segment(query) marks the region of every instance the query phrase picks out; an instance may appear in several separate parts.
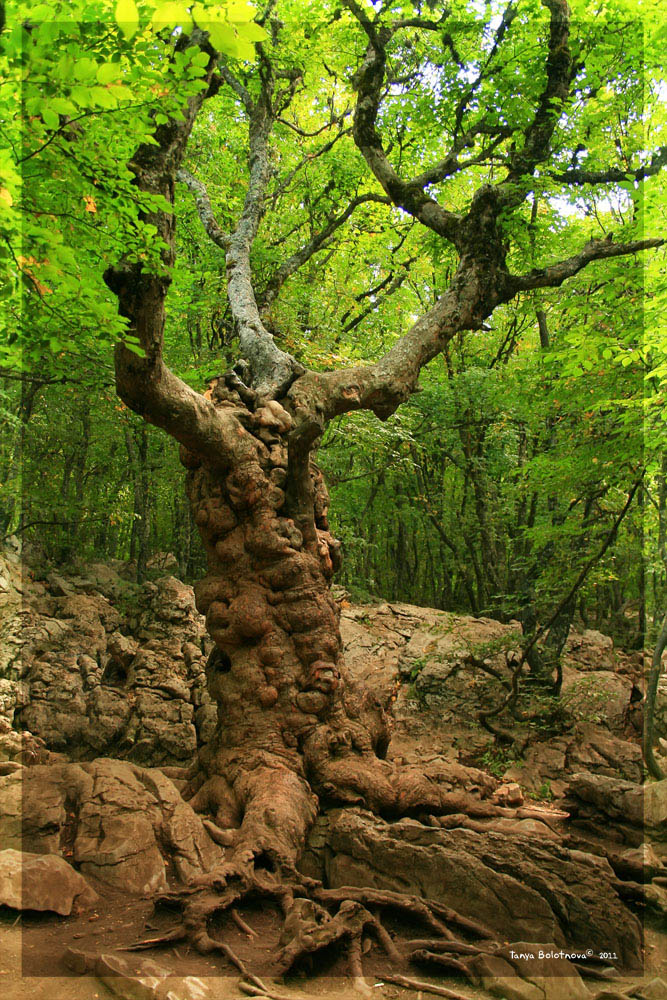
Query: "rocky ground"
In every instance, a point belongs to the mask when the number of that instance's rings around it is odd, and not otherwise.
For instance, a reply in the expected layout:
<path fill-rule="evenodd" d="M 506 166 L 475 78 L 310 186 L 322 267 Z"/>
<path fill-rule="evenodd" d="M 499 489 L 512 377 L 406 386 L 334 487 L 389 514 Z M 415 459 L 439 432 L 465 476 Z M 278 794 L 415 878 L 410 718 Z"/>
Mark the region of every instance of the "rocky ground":
<path fill-rule="evenodd" d="M 388 823 L 360 810 L 332 810 L 317 821 L 302 867 L 329 886 L 372 886 L 436 899 L 494 928 L 513 947 L 470 963 L 466 979 L 417 977 L 466 997 L 506 996 L 507 1000 L 568 1000 L 632 996 L 655 1000 L 667 998 L 667 948 L 659 927 L 667 912 L 667 782 L 642 785 L 641 734 L 644 658 L 619 652 L 607 637 L 594 632 L 572 633 L 568 642 L 559 719 L 539 717 L 514 728 L 515 741 L 501 748 L 477 722 L 477 712 L 498 703 L 508 682 L 517 627 L 399 604 L 353 606 L 340 594 L 346 662 L 392 708 L 395 725 L 389 756 L 425 766 L 438 760 L 481 768 L 497 779 L 496 802 L 513 806 L 512 816 L 475 821 L 462 816 L 419 817 Z M 184 769 L 212 731 L 216 713 L 206 690 L 204 667 L 210 646 L 190 588 L 169 574 L 168 563 L 140 588 L 132 583 L 123 564 L 88 564 L 64 572 L 25 562 L 10 548 L 0 561 L 0 904 L 9 950 L 4 960 L 9 995 L 39 994 L 46 976 L 84 976 L 58 979 L 60 996 L 102 997 L 108 988 L 122 996 L 173 999 L 240 995 L 234 978 L 213 979 L 221 967 L 193 954 L 153 953 L 150 960 L 122 949 L 170 920 L 152 913 L 151 894 L 211 870 L 223 856 L 203 820 L 180 798 Z M 276 922 L 265 907 L 248 918 L 254 937 L 240 924 L 227 928 L 238 954 L 260 971 L 272 946 Z M 275 996 L 345 995 L 350 983 L 328 978 L 329 987 L 295 980 L 270 987 Z M 408 995 L 382 963 L 369 963 L 366 976 L 376 997 Z M 582 953 L 575 961 L 514 957 L 536 948 L 520 942 L 543 942 Z M 667 689 L 662 687 L 657 729 L 667 739 Z M 22 921 L 23 978 L 16 975 L 17 932 Z M 638 968 L 643 932 L 647 969 Z M 333 955 L 327 974 L 342 973 Z"/>

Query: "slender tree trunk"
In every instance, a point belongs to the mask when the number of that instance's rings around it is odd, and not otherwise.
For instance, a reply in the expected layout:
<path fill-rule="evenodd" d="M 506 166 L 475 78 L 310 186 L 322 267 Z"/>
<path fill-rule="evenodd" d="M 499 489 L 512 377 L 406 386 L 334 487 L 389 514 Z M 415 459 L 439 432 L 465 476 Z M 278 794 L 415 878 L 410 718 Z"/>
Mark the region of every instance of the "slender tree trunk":
<path fill-rule="evenodd" d="M 655 730 L 655 706 L 659 682 L 662 671 L 662 657 L 667 645 L 667 615 L 665 615 L 660 633 L 656 642 L 646 691 L 644 741 L 643 745 L 645 762 L 650 773 L 656 780 L 661 780 L 664 776 L 662 769 L 656 760 L 654 752 Z"/>
<path fill-rule="evenodd" d="M 125 426 L 125 440 L 133 483 L 133 520 L 130 541 L 130 559 L 136 562 L 136 580 L 141 583 L 146 577 L 150 531 L 150 487 L 148 467 L 148 437 L 146 426 L 143 422 L 138 426 Z"/>
<path fill-rule="evenodd" d="M 23 449 L 28 425 L 33 413 L 38 394 L 42 386 L 39 382 L 21 383 L 20 397 L 18 411 L 18 425 L 13 442 L 10 448 L 7 462 L 2 472 L 2 480 L 5 485 L 5 489 L 9 488 L 5 509 L 0 512 L 0 532 L 3 536 L 12 530 L 18 527 L 22 520 L 22 489 L 21 482 Z M 15 479 L 19 480 L 17 486 L 13 488 L 12 484 Z"/>

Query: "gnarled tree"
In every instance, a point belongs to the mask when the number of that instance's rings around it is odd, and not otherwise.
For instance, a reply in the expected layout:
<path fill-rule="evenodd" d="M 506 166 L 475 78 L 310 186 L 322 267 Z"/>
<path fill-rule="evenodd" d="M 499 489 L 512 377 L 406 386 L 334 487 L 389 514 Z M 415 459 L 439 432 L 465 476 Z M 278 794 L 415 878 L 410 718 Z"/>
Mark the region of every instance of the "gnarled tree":
<path fill-rule="evenodd" d="M 253 272 L 252 251 L 269 195 L 272 132 L 301 85 L 303 70 L 277 54 L 288 29 L 278 21 L 281 6 L 271 3 L 260 17 L 272 39 L 258 46 L 256 70 L 244 75 L 233 70 L 200 27 L 178 37 L 173 53 L 197 47 L 206 54 L 205 87 L 175 116 L 156 127 L 153 140 L 137 149 L 129 165 L 139 189 L 172 205 L 177 197 L 194 198 L 202 223 L 226 259 L 227 294 L 239 345 L 238 365 L 199 394 L 169 370 L 162 357 L 165 305 L 175 250 L 174 216 L 165 206 L 147 215 L 164 246 L 161 271 L 120 259 L 104 276 L 141 347 L 141 356 L 120 343 L 115 358 L 117 393 L 127 405 L 180 442 L 189 499 L 207 553 L 208 573 L 196 586 L 196 600 L 215 646 L 207 665 L 208 687 L 218 706 L 218 728 L 196 763 L 190 790 L 194 806 L 209 816 L 212 835 L 227 848 L 225 866 L 183 898 L 186 931 L 200 948 L 226 950 L 207 934 L 207 917 L 254 890 L 278 898 L 287 916 L 282 966 L 341 937 L 349 938 L 352 972 L 360 974 L 359 935 L 369 926 L 391 953 L 393 945 L 363 903 L 419 908 L 422 903 L 372 893 L 331 897 L 296 873 L 296 865 L 319 807 L 334 804 L 360 804 L 386 817 L 450 813 L 484 817 L 502 811 L 490 798 L 495 783 L 477 772 L 474 793 L 461 788 L 472 775 L 461 767 L 427 772 L 386 762 L 389 728 L 384 708 L 367 693 L 353 689 L 346 675 L 338 627 L 338 610 L 329 590 L 340 550 L 328 527 L 326 486 L 313 458 L 328 421 L 363 408 L 386 420 L 418 387 L 419 372 L 458 334 L 478 330 L 497 307 L 531 290 L 558 286 L 594 262 L 657 247 L 662 240 L 592 240 L 564 259 L 543 263 L 527 273 L 512 273 L 511 219 L 536 191 L 639 180 L 661 168 L 664 149 L 649 162 L 624 162 L 589 171 L 581 167 L 584 145 L 569 149 L 571 126 L 600 87 L 586 78 L 586 45 L 571 40 L 570 12 L 565 0 L 544 0 L 542 11 L 511 3 L 485 26 L 475 58 L 467 56 L 466 28 L 445 10 L 437 16 L 401 16 L 387 3 L 376 9 L 355 0 L 332 6 L 332 24 L 342 19 L 362 52 L 354 77 L 353 140 L 368 165 L 368 190 L 334 212 L 297 252 L 283 262 L 262 290 Z M 331 371 L 310 371 L 279 347 L 264 312 L 292 275 L 331 241 L 358 206 L 370 200 L 406 214 L 456 252 L 456 270 L 437 302 L 373 363 Z M 226 233 L 187 153 L 188 140 L 201 108 L 226 86 L 231 88 L 248 123 L 248 180 L 243 207 L 232 231 Z M 442 106 L 442 156 L 413 176 L 401 176 L 402 148 L 393 154 L 383 140 L 383 109 L 388 96 L 415 81 Z M 509 73 L 522 32 L 531 32 L 534 88 L 506 108 L 485 107 L 497 79 Z M 439 75 L 445 59 L 460 85 L 452 101 Z M 448 916 L 426 909 L 422 915 L 442 934 Z M 322 908 L 343 903 L 333 918 Z"/>

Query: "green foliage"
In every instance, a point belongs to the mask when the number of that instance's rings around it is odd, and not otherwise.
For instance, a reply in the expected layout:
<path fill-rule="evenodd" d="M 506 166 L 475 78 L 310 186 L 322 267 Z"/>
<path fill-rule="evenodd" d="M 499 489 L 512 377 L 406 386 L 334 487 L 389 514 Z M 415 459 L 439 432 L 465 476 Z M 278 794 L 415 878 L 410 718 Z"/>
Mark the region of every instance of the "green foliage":
<path fill-rule="evenodd" d="M 150 212 L 162 206 L 138 191 L 127 162 L 201 87 L 206 53 L 177 47 L 183 32 L 204 29 L 252 95 L 258 94 L 257 45 L 265 47 L 282 84 L 298 70 L 295 94 L 271 135 L 271 182 L 251 262 L 259 294 L 269 288 L 281 265 L 356 196 L 380 191 L 350 135 L 354 73 L 366 44 L 351 14 L 328 0 L 280 0 L 264 26 L 244 0 L 209 3 L 62 0 L 53 4 L 13 3 L 0 42 L 4 88 L 0 102 L 4 147 L 0 155 L 0 288 L 7 324 L 0 364 L 7 374 L 38 376 L 38 383 L 7 380 L 3 387 L 2 503 L 5 532 L 34 521 L 56 521 L 25 530 L 58 559 L 74 546 L 81 554 L 126 557 L 136 548 L 140 513 L 123 434 L 139 424 L 114 401 L 111 348 L 126 331 L 102 274 L 122 257 L 158 272 L 164 267 Z M 332 526 L 345 545 L 341 582 L 355 598 L 375 595 L 512 620 L 529 600 L 543 623 L 608 535 L 642 466 L 646 468 L 644 506 L 631 511 L 604 557 L 594 564 L 578 598 L 582 623 L 611 630 L 628 644 L 637 640 L 642 606 L 651 626 L 667 594 L 667 564 L 657 540 L 664 538 L 667 347 L 661 323 L 665 312 L 664 250 L 648 255 L 644 271 L 628 260 L 598 262 L 559 289 L 530 292 L 496 311 L 486 327 L 458 339 L 422 374 L 422 390 L 384 424 L 365 412 L 330 425 L 318 456 L 332 489 Z M 561 116 L 550 161 L 532 183 L 532 195 L 502 218 L 511 269 L 519 273 L 574 253 L 590 238 L 612 232 L 617 241 L 666 230 L 664 187 L 659 176 L 644 184 L 563 186 L 556 176 L 574 163 L 595 171 L 614 163 L 644 163 L 667 140 L 659 60 L 665 33 L 659 4 L 614 0 L 601 15 L 589 0 L 579 0 L 577 97 Z M 366 201 L 280 289 L 264 313 L 279 345 L 319 371 L 376 359 L 438 299 L 457 266 L 452 249 L 399 210 Z M 493 48 L 499 7 L 456 1 L 449 26 L 456 40 L 456 59 L 442 31 L 401 33 L 390 51 L 395 82 L 381 112 L 384 141 L 404 177 L 416 176 L 452 145 L 458 104 L 486 59 L 492 67 L 466 105 L 460 127 L 470 132 L 499 118 L 524 126 L 545 79 L 536 53 L 548 33 L 548 11 L 536 0 L 520 2 L 508 35 L 509 57 Z M 167 302 L 166 361 L 196 388 L 237 360 L 237 342 L 227 306 L 225 256 L 205 235 L 188 191 L 180 184 L 176 193 L 177 257 Z M 231 229 L 241 210 L 247 186 L 247 123 L 238 94 L 224 85 L 193 130 L 186 165 L 206 184 L 221 227 Z M 171 445 L 148 431 L 150 551 L 175 549 L 185 573 L 195 575 L 202 561 L 181 495 L 181 472 Z M 495 183 L 511 150 L 510 137 L 498 144 L 495 161 L 457 173 L 429 189 L 452 210 L 464 208 L 480 183 Z M 473 160 L 485 142 L 483 126 L 460 155 Z M 410 17 L 418 5 L 389 2 L 384 12 Z M 537 313 L 545 315 L 550 345 L 541 347 Z M 646 579 L 639 573 L 641 549 L 646 553 Z M 25 392 L 38 385 L 30 406 Z"/>
<path fill-rule="evenodd" d="M 509 768 L 513 767 L 520 763 L 513 755 L 513 751 L 509 748 L 505 748 L 498 746 L 493 746 L 486 751 L 478 759 L 477 766 L 499 778 L 501 778 Z"/>
<path fill-rule="evenodd" d="M 554 794 L 552 789 L 550 780 L 546 779 L 543 783 L 537 790 L 528 793 L 529 797 L 530 798 L 536 801 L 553 801 L 554 798 Z"/>

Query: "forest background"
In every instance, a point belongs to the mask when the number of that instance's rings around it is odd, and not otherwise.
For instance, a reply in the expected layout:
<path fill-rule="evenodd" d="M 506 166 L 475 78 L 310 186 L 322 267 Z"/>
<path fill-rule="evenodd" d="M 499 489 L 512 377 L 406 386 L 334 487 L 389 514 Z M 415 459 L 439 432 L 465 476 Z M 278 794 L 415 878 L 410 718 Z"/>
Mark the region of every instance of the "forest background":
<path fill-rule="evenodd" d="M 665 610 L 667 585 L 666 340 L 659 321 L 665 310 L 665 248 L 632 257 L 598 261 L 560 287 L 527 291 L 497 310 L 481 330 L 457 336 L 421 375 L 421 390 L 384 423 L 365 411 L 333 420 L 317 453 L 332 496 L 331 530 L 343 542 L 343 565 L 336 578 L 356 601 L 382 598 L 523 622 L 526 629 L 555 619 L 603 630 L 628 649 L 654 642 Z M 0 533 L 39 547 L 44 563 L 107 559 L 132 560 L 137 580 L 161 569 L 160 554 L 173 553 L 183 580 L 202 577 L 206 563 L 185 495 L 176 445 L 129 410 L 114 394 L 112 346 L 124 329 L 102 273 L 123 251 L 154 262 L 153 235 L 139 217 L 146 207 L 124 164 L 202 73 L 201 65 L 164 66 L 154 48 L 190 16 L 182 4 L 75 3 L 16 5 L 2 27 L 3 60 L 13 82 L 4 91 L 2 117 L 0 287 L 7 323 L 0 370 Z M 353 73 L 365 44 L 350 12 L 324 0 L 287 0 L 278 13 L 289 28 L 272 52 L 276 63 L 301 67 L 290 101 L 271 135 L 271 177 L 251 261 L 265 321 L 280 346 L 312 369 L 325 370 L 376 359 L 438 298 L 453 273 L 455 250 L 400 209 L 387 206 L 352 138 Z M 577 3 L 579 44 L 586 53 L 587 110 L 560 131 L 551 162 L 524 208 L 510 220 L 514 272 L 575 253 L 591 237 L 628 241 L 666 233 L 664 181 L 666 111 L 659 56 L 667 36 L 658 4 L 616 0 L 612 4 Z M 451 51 L 445 29 L 404 38 L 381 113 L 385 143 L 407 176 L 438 155 L 442 118 L 475 80 L 476 68 L 492 60 L 511 5 L 462 3 L 452 5 L 463 49 Z M 181 183 L 177 195 L 177 259 L 167 303 L 165 354 L 170 367 L 198 391 L 238 360 L 238 343 L 227 301 L 224 252 L 204 232 L 192 193 Z M 241 98 L 234 86 L 224 86 L 195 124 L 186 165 L 205 184 L 220 223 L 229 228 L 240 213 L 248 178 L 248 129 Z M 228 0 L 215 31 L 235 78 L 250 87 L 257 68 L 255 10 L 236 0 Z M 511 60 L 491 75 L 474 99 L 516 112 L 521 93 L 533 93 L 530 31 L 516 28 Z M 582 170 L 577 148 L 584 137 L 588 172 L 618 163 L 615 183 L 554 183 L 553 172 Z M 398 4 L 396 13 L 440 16 L 438 4 Z M 461 201 L 469 195 L 470 170 L 458 181 Z M 539 4 L 518 5 L 532 17 Z"/>

